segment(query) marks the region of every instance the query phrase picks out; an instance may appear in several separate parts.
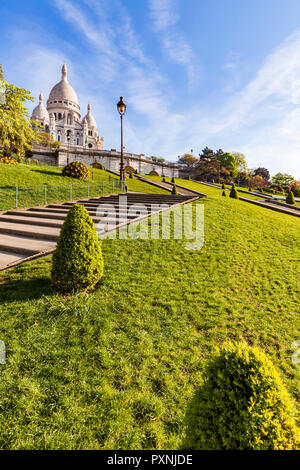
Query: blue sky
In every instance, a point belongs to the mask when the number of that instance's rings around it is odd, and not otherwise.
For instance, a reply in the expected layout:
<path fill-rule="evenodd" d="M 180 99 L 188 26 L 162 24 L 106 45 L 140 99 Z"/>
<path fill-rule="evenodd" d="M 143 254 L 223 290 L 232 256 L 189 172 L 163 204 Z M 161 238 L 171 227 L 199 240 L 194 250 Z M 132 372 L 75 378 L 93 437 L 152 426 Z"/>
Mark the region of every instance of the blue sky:
<path fill-rule="evenodd" d="M 125 147 L 128 152 L 159 156 L 175 161 L 179 155 L 191 149 L 197 154 L 206 146 L 245 153 L 250 168 L 265 166 L 274 174 L 279 171 L 288 172 L 300 180 L 300 0 L 32 0 L 2 0 L 0 4 L 0 55 L 7 81 L 29 89 L 36 99 L 41 90 L 47 98 L 53 85 L 59 81 L 62 62 L 67 61 L 69 81 L 78 94 L 82 115 L 86 113 L 86 107 L 89 101 L 106 149 L 119 148 L 119 117 L 115 106 L 119 96 L 123 95 L 128 105 L 125 123 Z"/>

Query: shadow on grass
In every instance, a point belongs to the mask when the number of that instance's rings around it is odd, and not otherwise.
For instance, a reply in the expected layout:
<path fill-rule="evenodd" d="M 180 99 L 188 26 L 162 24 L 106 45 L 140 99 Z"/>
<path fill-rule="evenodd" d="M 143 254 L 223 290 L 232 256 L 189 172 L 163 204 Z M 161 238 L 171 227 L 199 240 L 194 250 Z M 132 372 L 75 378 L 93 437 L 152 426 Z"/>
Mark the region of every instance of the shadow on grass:
<path fill-rule="evenodd" d="M 21 279 L 12 280 L 6 277 L 0 278 L 0 303 L 8 302 L 23 301 L 37 299 L 45 295 L 53 295 L 56 291 L 52 285 L 50 277 L 42 276 L 38 278 L 25 280 Z"/>
<path fill-rule="evenodd" d="M 62 175 L 61 172 L 60 172 L 53 170 L 47 170 L 35 168 L 33 171 L 39 173 L 46 174 L 58 177 L 59 178 L 61 178 Z"/>

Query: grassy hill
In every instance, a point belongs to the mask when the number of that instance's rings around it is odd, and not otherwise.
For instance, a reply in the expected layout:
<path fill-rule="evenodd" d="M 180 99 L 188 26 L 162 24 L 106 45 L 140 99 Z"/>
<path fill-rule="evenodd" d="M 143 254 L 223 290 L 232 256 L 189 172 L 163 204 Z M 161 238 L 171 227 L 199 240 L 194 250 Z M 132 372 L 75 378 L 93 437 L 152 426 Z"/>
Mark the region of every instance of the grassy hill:
<path fill-rule="evenodd" d="M 184 420 L 186 408 L 202 378 L 203 368 L 214 347 L 229 339 L 243 339 L 258 346 L 271 356 L 295 400 L 299 399 L 299 367 L 292 363 L 292 343 L 299 338 L 299 318 L 300 232 L 298 219 L 236 200 L 222 197 L 219 190 L 192 183 L 209 196 L 197 203 L 205 205 L 205 247 L 198 251 L 186 251 L 184 240 L 103 240 L 105 275 L 99 288 L 94 293 L 64 297 L 53 290 L 50 280 L 51 258 L 40 259 L 0 274 L 0 338 L 7 346 L 7 364 L 0 366 L 1 375 L 0 386 L 0 449 L 174 449 L 180 447 L 184 434 Z"/>
<path fill-rule="evenodd" d="M 28 207 L 32 205 L 39 205 L 44 204 L 45 198 L 45 185 L 47 185 L 47 202 L 57 202 L 71 200 L 70 189 L 70 184 L 73 184 L 72 193 L 72 200 L 88 197 L 87 181 L 82 182 L 70 177 L 62 176 L 62 168 L 58 167 L 43 165 L 42 166 L 21 164 L 14 166 L 0 163 L 0 210 L 7 210 L 15 207 L 16 203 L 16 187 L 18 187 L 18 207 Z M 114 181 L 119 180 L 118 176 L 112 174 L 104 170 L 94 169 L 90 169 L 91 175 L 88 181 L 91 183 L 89 191 L 90 196 L 99 196 L 116 192 L 116 186 L 111 183 Z M 167 193 L 169 192 L 146 183 L 133 179 L 128 178 L 126 182 L 129 190 L 132 191 L 150 193 Z"/>

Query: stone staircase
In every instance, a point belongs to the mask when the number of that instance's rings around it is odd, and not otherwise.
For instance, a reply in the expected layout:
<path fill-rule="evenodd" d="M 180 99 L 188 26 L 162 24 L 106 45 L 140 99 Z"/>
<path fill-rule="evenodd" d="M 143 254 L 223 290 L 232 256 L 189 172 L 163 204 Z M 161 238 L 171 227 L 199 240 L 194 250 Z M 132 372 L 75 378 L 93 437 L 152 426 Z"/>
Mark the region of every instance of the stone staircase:
<path fill-rule="evenodd" d="M 200 196 L 194 195 L 149 194 L 137 193 L 129 193 L 120 196 L 116 195 L 82 200 L 29 208 L 22 210 L 13 209 L 0 213 L 0 271 L 26 260 L 50 253 L 54 251 L 61 227 L 70 208 L 76 203 L 83 204 L 86 208 L 96 225 L 105 219 L 105 223 L 116 222 L 117 228 L 139 219 L 150 216 L 148 211 L 155 203 L 155 213 L 160 212 L 165 209 L 158 207 L 162 204 L 170 206 L 182 204 L 196 199 Z M 105 204 L 110 204 L 112 208 L 99 217 L 96 210 L 105 209 Z M 134 204 L 135 214 L 127 209 Z"/>

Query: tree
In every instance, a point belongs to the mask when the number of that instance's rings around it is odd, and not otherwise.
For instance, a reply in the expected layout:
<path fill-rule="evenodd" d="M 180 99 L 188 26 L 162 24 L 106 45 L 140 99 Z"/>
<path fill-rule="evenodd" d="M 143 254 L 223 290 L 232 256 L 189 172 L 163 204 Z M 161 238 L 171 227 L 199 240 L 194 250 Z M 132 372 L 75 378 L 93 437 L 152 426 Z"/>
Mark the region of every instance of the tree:
<path fill-rule="evenodd" d="M 231 154 L 227 152 L 223 153 L 218 155 L 218 160 L 221 166 L 225 167 L 230 173 L 230 174 L 232 177 L 236 177 L 238 173 L 237 170 L 237 162 L 234 156 Z"/>
<path fill-rule="evenodd" d="M 41 130 L 38 131 L 39 139 L 39 144 L 45 147 L 47 147 L 58 148 L 61 144 L 61 142 L 57 141 L 53 138 L 51 134 L 41 129 Z"/>
<path fill-rule="evenodd" d="M 300 181 L 297 181 L 295 180 L 289 184 L 288 187 L 288 191 L 292 191 L 295 197 L 300 197 Z"/>
<path fill-rule="evenodd" d="M 210 162 L 215 160 L 216 158 L 216 156 L 213 150 L 207 147 L 205 147 L 202 151 L 202 152 L 200 155 L 199 153 L 200 161 Z"/>
<path fill-rule="evenodd" d="M 247 173 L 249 171 L 248 168 L 246 161 L 245 155 L 242 153 L 237 152 L 233 152 L 232 155 L 235 158 L 236 162 L 236 167 L 238 172 L 243 172 Z"/>
<path fill-rule="evenodd" d="M 255 188 L 265 188 L 269 186 L 269 182 L 259 175 L 255 176 L 251 176 L 249 179 L 249 186 Z"/>
<path fill-rule="evenodd" d="M 178 158 L 178 163 L 185 165 L 190 169 L 195 167 L 199 160 L 198 158 L 191 154 L 185 153 L 184 155 Z"/>
<path fill-rule="evenodd" d="M 5 155 L 9 155 L 14 152 L 18 155 L 25 155 L 26 152 L 31 150 L 33 141 L 39 141 L 40 139 L 38 131 L 32 128 L 32 126 L 39 126 L 39 124 L 31 120 L 28 111 L 23 104 L 27 101 L 34 101 L 34 100 L 29 91 L 25 89 L 16 87 L 3 79 L 3 72 L 1 67 L 0 74 L 0 78 L 5 88 L 4 99 L 2 104 L 0 104 L 0 145 L 3 149 Z"/>
<path fill-rule="evenodd" d="M 294 177 L 288 174 L 284 173 L 284 174 L 279 172 L 274 176 L 272 178 L 272 184 L 274 184 L 279 185 L 283 187 L 287 187 L 294 179 Z"/>
<path fill-rule="evenodd" d="M 258 168 L 254 170 L 253 175 L 256 176 L 261 176 L 263 178 L 268 181 L 270 179 L 270 175 L 269 171 L 265 168 L 261 167 L 258 167 Z"/>

